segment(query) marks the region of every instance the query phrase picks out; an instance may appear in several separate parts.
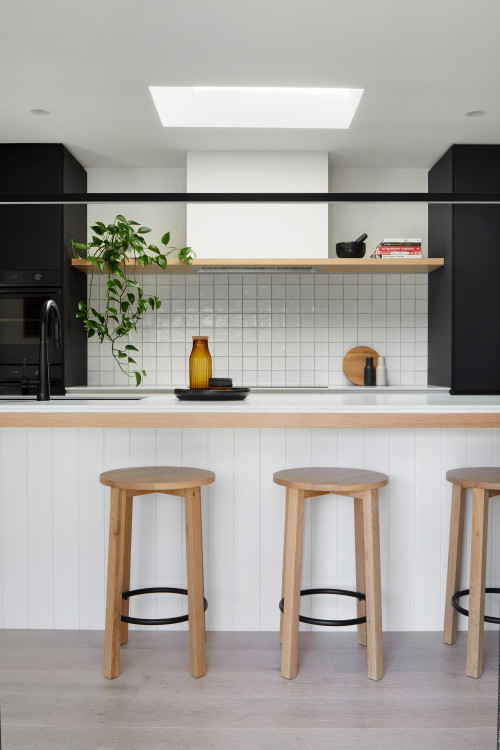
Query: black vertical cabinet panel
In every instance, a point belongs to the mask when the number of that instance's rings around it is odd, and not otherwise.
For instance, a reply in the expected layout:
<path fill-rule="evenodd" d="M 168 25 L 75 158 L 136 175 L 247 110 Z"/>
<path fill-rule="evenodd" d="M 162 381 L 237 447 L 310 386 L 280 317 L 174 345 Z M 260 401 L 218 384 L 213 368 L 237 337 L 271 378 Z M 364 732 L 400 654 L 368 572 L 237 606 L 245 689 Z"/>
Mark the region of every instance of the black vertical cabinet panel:
<path fill-rule="evenodd" d="M 51 283 L 60 283 L 61 257 L 61 242 L 62 206 L 27 206 L 13 205 L 0 208 L 0 269 L 5 270 L 17 270 L 21 267 L 27 271 L 40 272 L 48 270 L 57 271 L 57 276 L 51 275 Z"/>
<path fill-rule="evenodd" d="M 50 270 L 37 286 L 43 285 L 51 288 L 57 296 L 63 325 L 62 335 L 63 339 L 62 381 L 53 383 L 53 393 L 64 392 L 64 386 L 87 384 L 87 338 L 80 319 L 75 318 L 79 299 L 85 299 L 87 292 L 86 276 L 71 267 L 72 249 L 71 240 L 86 242 L 87 206 L 0 206 L 0 271 L 28 270 L 44 272 Z M 0 144 L 0 192 L 15 193 L 35 193 L 87 192 L 87 173 L 72 154 L 61 144 Z M 5 292 L 13 290 L 5 286 Z"/>
<path fill-rule="evenodd" d="M 455 277 L 454 347 L 455 351 L 453 387 L 454 391 L 489 391 L 500 390 L 500 295 L 499 291 L 500 269 L 500 243 L 496 238 L 500 237 L 500 212 L 497 206 L 472 206 L 457 206 L 455 210 L 455 266 L 457 270 Z"/>
<path fill-rule="evenodd" d="M 444 258 L 445 266 L 431 273 L 428 280 L 428 383 L 435 386 L 450 387 L 452 375 L 453 347 L 453 341 L 451 336 L 453 313 L 453 265 L 454 261 L 452 243 L 453 206 L 445 205 L 430 205 L 428 213 L 429 245 L 429 256 Z"/>
<path fill-rule="evenodd" d="M 428 335 L 428 384 L 450 387 L 452 370 L 453 344 L 451 335 L 453 311 L 453 235 L 452 231 L 453 215 L 453 207 L 446 205 L 428 205 L 428 215 L 429 257 L 443 257 L 446 265 L 430 274 L 428 280 L 428 318 L 429 322 Z M 453 162 L 451 149 L 445 154 L 429 172 L 428 181 L 428 192 L 451 192 L 453 184 Z"/>
<path fill-rule="evenodd" d="M 0 144 L 0 192 L 25 194 L 32 193 L 47 193 L 62 192 L 62 157 L 64 147 L 60 144 L 5 144 Z"/>
<path fill-rule="evenodd" d="M 445 258 L 445 267 L 429 275 L 429 307 L 428 384 L 449 387 L 452 393 L 500 393 L 500 295 L 498 289 L 500 274 L 500 207 L 484 205 L 430 206 L 428 210 L 429 222 L 429 256 Z M 429 192 L 494 192 L 500 190 L 500 145 L 455 145 L 449 149 L 429 172 Z"/>

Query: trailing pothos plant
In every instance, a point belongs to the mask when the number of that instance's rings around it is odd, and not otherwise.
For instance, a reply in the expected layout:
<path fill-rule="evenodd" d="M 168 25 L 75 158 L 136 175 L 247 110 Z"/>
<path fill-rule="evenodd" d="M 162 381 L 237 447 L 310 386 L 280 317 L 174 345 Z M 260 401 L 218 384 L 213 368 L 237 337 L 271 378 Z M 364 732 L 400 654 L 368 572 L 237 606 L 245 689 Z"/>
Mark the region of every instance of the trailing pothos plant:
<path fill-rule="evenodd" d="M 138 387 L 146 374 L 145 370 L 133 369 L 138 364 L 132 355 L 140 350 L 130 343 L 122 343 L 122 339 L 126 340 L 130 332 L 137 329 L 137 325 L 143 315 L 149 310 L 157 310 L 161 305 L 160 297 L 145 295 L 133 269 L 131 275 L 127 270 L 126 261 L 135 260 L 134 267 L 138 264 L 144 268 L 149 265 L 156 265 L 163 269 L 167 266 L 167 257 L 177 248 L 169 247 L 170 233 L 163 234 L 160 242 L 166 247 L 161 250 L 154 244 L 147 244 L 145 236 L 152 230 L 118 214 L 113 224 L 105 224 L 99 221 L 90 227 L 94 233 L 89 244 L 72 242 L 75 258 L 82 258 L 78 251 L 87 251 L 86 259 L 92 263 L 88 300 L 79 302 L 77 316 L 83 319 L 88 338 L 97 336 L 101 343 L 110 342 L 112 354 L 122 372 L 130 378 L 134 378 Z M 102 274 L 107 274 L 105 309 L 101 312 L 92 305 L 92 291 L 95 267 Z M 177 250 L 179 260 L 189 265 L 195 256 L 190 246 Z"/>

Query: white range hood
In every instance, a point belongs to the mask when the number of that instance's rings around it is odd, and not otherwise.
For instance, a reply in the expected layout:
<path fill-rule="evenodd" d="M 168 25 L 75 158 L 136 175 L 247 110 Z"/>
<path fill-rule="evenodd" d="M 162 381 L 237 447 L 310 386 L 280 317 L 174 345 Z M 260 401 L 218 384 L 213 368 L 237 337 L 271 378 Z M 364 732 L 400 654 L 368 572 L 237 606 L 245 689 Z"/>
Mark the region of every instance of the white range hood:
<path fill-rule="evenodd" d="M 196 249 L 198 259 L 210 258 L 231 259 L 241 258 L 258 259 L 328 258 L 328 204 L 191 204 L 187 206 L 187 243 Z M 187 157 L 187 191 L 199 193 L 290 192 L 328 192 L 328 156 L 326 152 L 188 152 Z"/>

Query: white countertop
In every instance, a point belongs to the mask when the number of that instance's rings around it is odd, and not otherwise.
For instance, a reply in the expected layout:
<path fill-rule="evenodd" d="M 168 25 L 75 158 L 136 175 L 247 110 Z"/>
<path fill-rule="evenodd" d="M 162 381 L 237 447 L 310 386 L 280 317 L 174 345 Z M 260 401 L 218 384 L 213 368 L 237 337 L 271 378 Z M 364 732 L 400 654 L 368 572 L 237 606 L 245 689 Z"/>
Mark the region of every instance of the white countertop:
<path fill-rule="evenodd" d="M 167 413 L 177 414 L 181 412 L 213 414 L 248 413 L 405 413 L 500 413 L 500 396 L 451 396 L 446 390 L 408 391 L 360 388 L 353 392 L 328 390 L 316 392 L 251 392 L 244 401 L 180 401 L 171 393 L 149 395 L 131 392 L 126 395 L 100 393 L 86 397 L 85 393 L 75 393 L 62 397 L 53 397 L 49 402 L 38 402 L 32 399 L 13 396 L 0 397 L 0 413 L 66 413 L 83 411 L 87 413 Z"/>

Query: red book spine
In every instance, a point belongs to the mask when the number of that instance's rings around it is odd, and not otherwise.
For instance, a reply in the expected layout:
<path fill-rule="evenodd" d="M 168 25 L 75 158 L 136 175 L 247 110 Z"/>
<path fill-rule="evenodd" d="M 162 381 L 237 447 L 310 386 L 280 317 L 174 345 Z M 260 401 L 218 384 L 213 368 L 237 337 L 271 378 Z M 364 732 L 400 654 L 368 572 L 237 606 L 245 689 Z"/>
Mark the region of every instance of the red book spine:
<path fill-rule="evenodd" d="M 415 246 L 399 246 L 393 245 L 395 246 L 379 246 L 378 251 L 383 253 L 386 252 L 405 252 L 414 253 L 421 252 L 421 246 L 413 245 Z"/>

